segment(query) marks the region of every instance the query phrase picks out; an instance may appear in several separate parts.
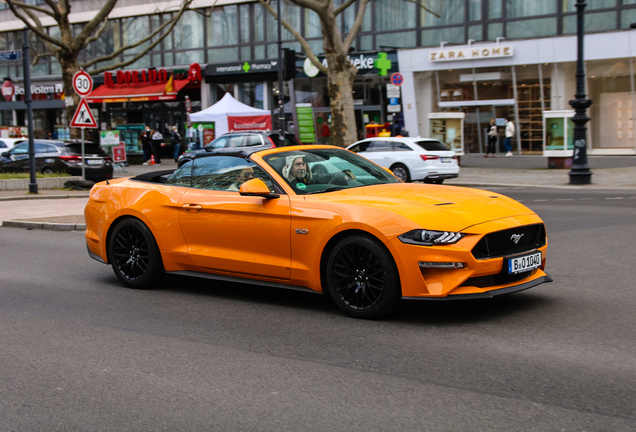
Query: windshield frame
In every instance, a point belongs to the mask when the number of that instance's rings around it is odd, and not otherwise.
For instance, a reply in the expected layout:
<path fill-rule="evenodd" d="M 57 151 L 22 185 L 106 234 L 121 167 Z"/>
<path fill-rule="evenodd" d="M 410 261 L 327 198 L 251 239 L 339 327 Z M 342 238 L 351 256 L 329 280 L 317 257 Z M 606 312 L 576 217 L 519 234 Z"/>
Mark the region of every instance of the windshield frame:
<path fill-rule="evenodd" d="M 297 195 L 306 195 L 326 193 L 333 191 L 383 184 L 397 184 L 402 182 L 385 169 L 371 161 L 348 150 L 335 147 L 316 147 L 312 146 L 273 152 L 258 156 L 264 167 L 271 170 Z M 290 156 L 303 157 L 306 162 L 306 171 L 312 172 L 303 178 L 312 182 L 306 184 L 302 181 L 286 177 L 283 172 Z M 290 164 L 287 173 L 292 169 Z"/>

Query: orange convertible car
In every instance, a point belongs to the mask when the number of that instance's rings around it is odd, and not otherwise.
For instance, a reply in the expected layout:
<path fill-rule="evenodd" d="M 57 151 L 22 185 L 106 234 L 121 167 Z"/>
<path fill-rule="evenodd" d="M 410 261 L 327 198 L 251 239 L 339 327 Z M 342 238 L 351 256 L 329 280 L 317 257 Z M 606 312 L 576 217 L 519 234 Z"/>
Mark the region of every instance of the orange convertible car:
<path fill-rule="evenodd" d="M 121 283 L 133 288 L 149 288 L 155 286 L 164 273 L 205 277 L 328 293 L 346 314 L 361 318 L 375 318 L 394 310 L 402 299 L 454 299 L 485 298 L 524 290 L 552 280 L 545 272 L 547 240 L 544 222 L 526 206 L 497 193 L 449 186 L 402 183 L 388 171 L 350 151 L 330 146 L 298 146 L 265 150 L 247 155 L 230 153 L 202 155 L 171 171 L 161 171 L 94 185 L 85 211 L 87 248 L 91 258 L 110 264 Z"/>

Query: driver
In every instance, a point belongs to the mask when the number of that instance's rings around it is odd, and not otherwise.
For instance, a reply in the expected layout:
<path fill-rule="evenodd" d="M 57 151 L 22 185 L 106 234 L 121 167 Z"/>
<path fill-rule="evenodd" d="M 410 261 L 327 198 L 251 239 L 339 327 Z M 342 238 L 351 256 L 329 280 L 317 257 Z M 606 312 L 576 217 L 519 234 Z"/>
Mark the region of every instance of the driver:
<path fill-rule="evenodd" d="M 305 161 L 305 155 L 299 154 L 291 156 L 287 156 L 286 160 L 286 164 L 282 171 L 284 177 L 291 185 L 295 187 L 299 184 L 308 185 L 313 183 L 312 173 L 307 169 L 307 165 Z"/>
<path fill-rule="evenodd" d="M 331 183 L 332 180 L 336 179 L 337 173 L 313 173 L 308 168 L 305 159 L 306 155 L 301 154 L 297 154 L 292 156 L 287 156 L 286 160 L 286 164 L 282 171 L 283 176 L 290 184 L 290 185 L 299 189 L 303 189 L 308 185 L 319 183 Z M 341 174 L 344 178 L 345 184 L 350 180 L 355 180 L 355 176 L 348 170 L 344 170 Z"/>

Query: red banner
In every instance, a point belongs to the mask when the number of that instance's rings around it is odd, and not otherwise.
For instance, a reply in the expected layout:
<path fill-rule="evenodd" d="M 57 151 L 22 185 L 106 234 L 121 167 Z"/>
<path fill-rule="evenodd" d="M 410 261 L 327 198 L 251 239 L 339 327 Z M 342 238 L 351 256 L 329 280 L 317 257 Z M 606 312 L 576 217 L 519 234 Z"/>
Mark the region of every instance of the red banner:
<path fill-rule="evenodd" d="M 228 116 L 228 130 L 231 132 L 237 131 L 258 130 L 272 130 L 272 125 L 271 116 L 266 114 L 267 115 L 245 116 Z"/>

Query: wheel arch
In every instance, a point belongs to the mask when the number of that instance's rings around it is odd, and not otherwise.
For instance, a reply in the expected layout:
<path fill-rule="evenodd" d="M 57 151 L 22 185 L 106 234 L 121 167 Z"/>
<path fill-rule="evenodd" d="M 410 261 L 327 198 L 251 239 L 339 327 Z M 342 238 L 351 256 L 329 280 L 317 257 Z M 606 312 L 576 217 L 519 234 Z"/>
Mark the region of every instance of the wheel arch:
<path fill-rule="evenodd" d="M 146 222 L 139 218 L 133 215 L 128 214 L 124 214 L 116 218 L 110 225 L 107 232 L 105 245 L 106 253 L 107 263 L 111 264 L 110 250 L 110 246 L 109 248 L 112 233 L 117 225 L 124 220 L 129 219 L 135 219 L 139 221 L 145 225 L 148 229 L 152 235 L 156 243 L 156 237 Z"/>
<path fill-rule="evenodd" d="M 326 267 L 328 258 L 335 245 L 341 240 L 347 237 L 355 235 L 362 235 L 377 240 L 378 244 L 389 254 L 393 262 L 400 285 L 400 291 L 402 290 L 401 283 L 402 278 L 400 276 L 400 267 L 394 255 L 391 250 L 379 237 L 368 231 L 363 230 L 361 229 L 351 228 L 339 232 L 332 236 L 325 245 L 320 257 L 320 282 L 323 294 L 328 294 L 327 287 L 325 286 L 326 280 Z"/>

